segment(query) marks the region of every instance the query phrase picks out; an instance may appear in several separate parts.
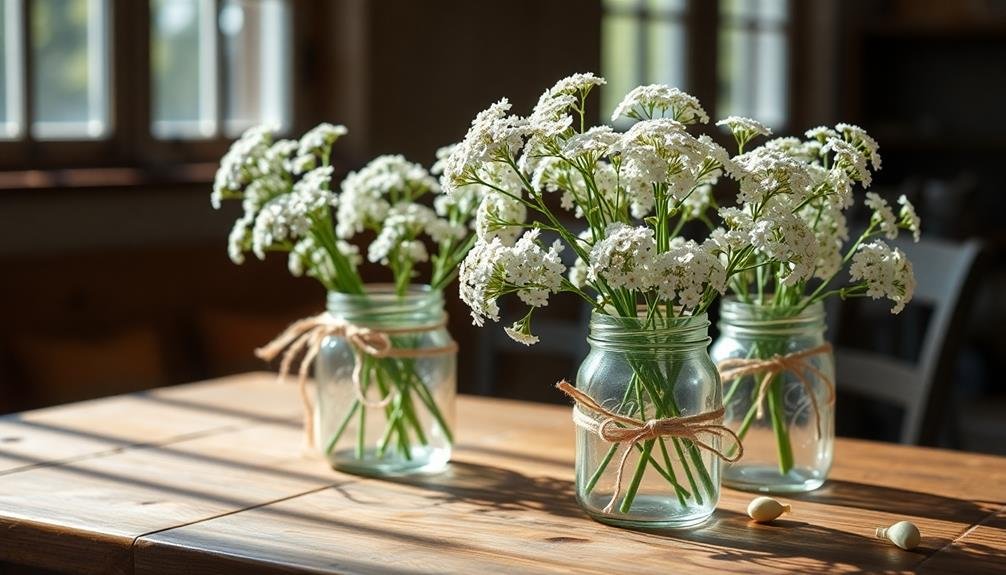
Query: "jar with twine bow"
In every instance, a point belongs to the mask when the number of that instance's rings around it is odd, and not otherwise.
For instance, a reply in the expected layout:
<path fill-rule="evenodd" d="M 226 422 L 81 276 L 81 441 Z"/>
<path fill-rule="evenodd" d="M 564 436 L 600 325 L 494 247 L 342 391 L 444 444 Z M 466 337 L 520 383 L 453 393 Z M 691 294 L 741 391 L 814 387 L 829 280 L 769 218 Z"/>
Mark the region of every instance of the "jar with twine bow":
<path fill-rule="evenodd" d="M 564 381 L 557 386 L 575 401 L 572 417 L 577 428 L 576 485 L 578 501 L 588 514 L 600 521 L 616 525 L 683 528 L 703 523 L 712 513 L 719 499 L 721 461 L 739 458 L 743 450 L 733 433 L 722 424 L 723 411 L 719 381 L 708 351 L 708 320 L 706 314 L 678 317 L 656 316 L 642 308 L 637 318 L 618 317 L 595 311 L 591 317 L 589 337 L 591 351 L 579 369 L 576 387 Z"/>
<path fill-rule="evenodd" d="M 751 491 L 781 493 L 810 491 L 821 486 L 825 481 L 833 460 L 834 428 L 834 364 L 832 348 L 824 339 L 825 313 L 821 301 L 803 308 L 742 302 L 732 297 L 722 301 L 719 326 L 721 333 L 711 349 L 711 357 L 717 364 L 724 387 L 725 423 L 744 441 L 745 453 L 743 460 L 726 465 L 722 480 L 730 487 Z"/>
<path fill-rule="evenodd" d="M 297 322 L 271 344 L 258 351 L 265 360 L 282 354 L 281 372 L 297 370 L 305 407 L 305 430 L 307 441 L 321 450 L 335 468 L 357 474 L 382 475 L 435 471 L 445 467 L 451 456 L 456 386 L 456 344 L 447 330 L 442 292 L 414 285 L 401 297 L 392 285 L 370 285 L 363 295 L 329 292 L 327 313 Z M 304 382 L 313 363 L 317 391 L 313 396 Z"/>

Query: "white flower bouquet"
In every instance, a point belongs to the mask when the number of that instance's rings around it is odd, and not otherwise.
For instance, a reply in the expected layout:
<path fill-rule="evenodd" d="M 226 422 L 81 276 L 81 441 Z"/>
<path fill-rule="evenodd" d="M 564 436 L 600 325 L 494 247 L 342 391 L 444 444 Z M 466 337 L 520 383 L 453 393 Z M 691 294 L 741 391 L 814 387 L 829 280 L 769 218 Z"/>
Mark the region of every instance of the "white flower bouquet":
<path fill-rule="evenodd" d="M 878 233 L 892 237 L 899 227 L 918 232 L 918 221 L 906 200 L 897 218 L 878 196 L 869 195 L 867 203 L 875 212 L 870 226 L 843 256 L 840 250 L 847 234 L 843 211 L 852 204 L 852 185 L 870 182 L 869 164 L 880 167 L 874 140 L 854 126 L 812 130 L 806 142 L 784 137 L 747 152 L 750 140 L 769 131 L 753 119 L 729 118 L 719 123 L 731 129 L 739 147 L 734 157 L 707 135 L 693 135 L 692 128 L 710 120 L 696 98 L 665 85 L 640 86 L 627 94 L 612 116 L 636 121 L 625 131 L 587 125 L 585 99 L 604 80 L 591 74 L 576 74 L 547 89 L 527 118 L 513 115 L 505 98 L 477 115 L 466 136 L 446 160 L 441 185 L 449 197 L 462 197 L 475 187 L 482 197 L 476 221 L 477 242 L 461 265 L 460 293 L 477 325 L 500 320 L 499 298 L 514 295 L 528 307 L 525 314 L 505 330 L 514 340 L 529 345 L 539 341 L 532 328 L 533 317 L 555 294 L 569 292 L 592 307 L 595 315 L 637 321 L 638 347 L 644 351 L 654 346 L 646 331 L 662 334 L 671 321 L 702 316 L 716 298 L 730 290 L 736 297 L 799 309 L 830 295 L 890 297 L 898 310 L 911 298 L 914 282 L 905 254 L 875 239 Z M 705 444 L 692 432 L 671 433 L 671 440 L 651 430 L 685 413 L 675 405 L 675 383 L 684 369 L 678 365 L 650 369 L 643 353 L 629 353 L 626 392 L 620 399 L 574 396 L 578 405 L 614 403 L 614 409 L 593 410 L 594 429 L 612 444 L 603 458 L 584 457 L 594 468 L 578 474 L 581 501 L 586 501 L 620 445 L 610 427 L 639 429 L 625 447 L 622 465 L 636 452 L 636 467 L 618 511 L 631 515 L 634 498 L 649 469 L 670 484 L 680 509 L 703 504 L 702 491 L 715 498 L 713 463 L 696 456 L 701 448 L 728 459 L 739 450 L 719 451 L 723 429 L 703 429 L 717 438 Z M 726 176 L 740 185 L 737 205 L 719 209 L 711 189 Z M 707 238 L 684 238 L 681 231 L 692 221 L 704 222 L 710 231 Z M 838 288 L 831 285 L 840 267 L 851 261 L 852 284 Z M 611 501 L 600 515 L 611 514 L 622 476 L 619 468 Z M 718 392 L 708 397 L 704 407 L 714 413 L 720 402 Z M 559 254 L 568 248 L 576 257 L 568 271 Z M 558 238 L 549 246 L 541 239 L 546 233 Z M 581 369 L 580 380 L 591 364 L 590 357 Z M 689 486 L 676 481 L 683 473 Z"/>
<path fill-rule="evenodd" d="M 248 130 L 222 159 L 213 189 L 212 204 L 217 209 L 224 200 L 241 200 L 244 211 L 230 234 L 229 255 L 239 265 L 249 251 L 261 260 L 270 252 L 287 252 L 290 273 L 316 279 L 329 291 L 330 312 L 303 321 L 261 351 L 267 359 L 286 351 L 281 371 L 288 370 L 296 353 L 306 353 L 300 370 L 302 385 L 312 358 L 332 352 L 324 337 L 333 335 L 351 344 L 355 393 L 340 410 L 345 419 L 323 438 L 325 450 L 331 455 L 353 416 L 359 417 L 355 458 L 382 460 L 393 455 L 410 460 L 428 443 L 430 432 L 422 427 L 430 419 L 449 443 L 452 439 L 448 416 L 423 381 L 429 369 L 420 366 L 435 356 L 449 355 L 453 366 L 453 341 L 443 331 L 443 312 L 439 292 L 455 278 L 460 262 L 476 239 L 471 227 L 479 202 L 475 193 L 449 196 L 442 193 L 437 179 L 422 166 L 397 155 L 380 156 L 343 179 L 339 191 L 333 188 L 332 146 L 347 131 L 345 127 L 321 124 L 297 140 L 275 139 L 274 130 L 264 126 Z M 391 270 L 391 287 L 378 296 L 364 281 L 358 269 L 362 262 L 361 248 L 351 242 L 370 237 L 365 253 L 368 260 Z M 376 449 L 368 452 L 366 413 L 368 407 L 379 408 L 385 416 Z M 409 298 L 420 292 L 436 294 L 438 303 L 425 321 L 415 319 L 422 300 Z M 400 321 L 426 325 L 391 325 L 388 308 L 397 302 Z M 422 290 L 415 283 L 425 265 L 430 277 Z M 449 379 L 453 399 L 453 367 L 440 375 Z M 311 442 L 314 407 L 306 418 Z M 339 300 L 340 310 L 331 310 L 333 300 Z M 377 392 L 383 397 L 377 401 L 367 399 Z M 365 310 L 351 319 L 345 314 Z"/>
<path fill-rule="evenodd" d="M 712 229 L 709 236 L 728 265 L 729 314 L 724 307 L 723 322 L 735 344 L 731 350 L 723 335 L 714 347 L 713 355 L 733 368 L 721 371 L 724 381 L 729 383 L 724 400 L 728 407 L 728 419 L 736 418 L 736 433 L 744 440 L 765 403 L 776 445 L 777 472 L 760 471 L 761 479 L 747 479 L 738 486 L 762 489 L 801 490 L 819 486 L 830 467 L 834 388 L 831 349 L 823 340 L 823 321 L 814 335 L 813 317 L 824 317 L 820 302 L 830 296 L 888 298 L 893 302 L 892 313 L 899 313 L 912 298 L 916 284 L 911 263 L 900 249 L 890 247 L 881 237 L 894 240 L 901 229 L 909 231 L 918 242 L 921 224 L 912 204 L 902 195 L 898 215 L 878 193 L 866 192 L 864 202 L 871 214 L 868 225 L 851 244 L 845 212 L 854 205 L 854 186 L 870 187 L 873 172 L 882 166 L 877 142 L 859 127 L 840 123 L 833 128 L 819 127 L 806 131 L 806 140 L 790 137 L 771 139 L 755 149 L 745 150 L 753 139 L 771 132 L 753 120 L 731 117 L 719 123 L 731 131 L 739 148 L 729 172 L 740 183 L 736 205 L 718 209 L 723 226 Z M 814 420 L 802 429 L 814 431 L 799 438 L 803 462 L 795 462 L 790 426 Z M 848 281 L 842 286 L 837 280 L 848 266 Z M 743 474 L 730 471 L 726 478 L 732 482 Z M 782 357 L 784 370 L 773 367 Z M 730 325 L 733 319 L 742 322 L 742 328 Z M 741 464 L 754 468 L 756 463 L 748 460 Z"/>

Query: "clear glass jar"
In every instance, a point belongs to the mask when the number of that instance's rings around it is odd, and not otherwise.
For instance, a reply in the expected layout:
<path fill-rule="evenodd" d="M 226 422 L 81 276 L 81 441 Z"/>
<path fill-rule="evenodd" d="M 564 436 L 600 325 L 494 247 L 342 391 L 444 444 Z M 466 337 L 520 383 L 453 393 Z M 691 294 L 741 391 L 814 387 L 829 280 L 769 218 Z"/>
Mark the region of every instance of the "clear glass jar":
<path fill-rule="evenodd" d="M 356 326 L 387 333 L 392 347 L 414 357 L 379 357 L 356 350 L 345 337 L 328 336 L 323 342 L 315 366 L 318 396 L 316 419 L 317 443 L 334 468 L 357 474 L 382 475 L 437 471 L 445 467 L 451 456 L 456 392 L 456 353 L 453 341 L 445 326 L 445 314 L 442 293 L 422 286 L 412 288 L 405 296 L 398 296 L 392 286 L 369 285 L 365 296 L 331 292 L 328 296 L 328 312 Z"/>
<path fill-rule="evenodd" d="M 832 464 L 834 443 L 834 355 L 828 348 L 803 358 L 796 364 L 802 378 L 792 370 L 784 369 L 766 379 L 765 371 L 723 382 L 726 412 L 725 423 L 743 440 L 744 454 L 740 461 L 725 466 L 723 480 L 726 486 L 749 491 L 783 493 L 811 491 L 823 485 Z M 725 298 L 722 302 L 719 327 L 721 334 L 712 347 L 711 358 L 718 364 L 729 358 L 768 359 L 806 351 L 824 346 L 825 314 L 823 305 L 819 302 L 798 313 L 770 306 L 743 303 L 733 298 Z"/>
<path fill-rule="evenodd" d="M 721 389 L 715 367 L 708 355 L 708 320 L 706 315 L 668 319 L 622 318 L 595 312 L 590 321 L 589 341 L 591 350 L 579 369 L 576 387 L 612 412 L 641 421 L 710 412 L 721 408 Z M 610 443 L 588 428 L 577 425 L 576 487 L 579 504 L 593 518 L 609 524 L 640 527 L 688 527 L 702 523 L 712 514 L 718 501 L 720 485 L 720 460 L 712 453 L 678 437 L 662 437 L 633 444 Z M 618 496 L 614 499 L 619 463 L 626 449 L 631 450 L 625 463 Z M 719 438 L 711 436 L 703 441 L 719 449 Z"/>

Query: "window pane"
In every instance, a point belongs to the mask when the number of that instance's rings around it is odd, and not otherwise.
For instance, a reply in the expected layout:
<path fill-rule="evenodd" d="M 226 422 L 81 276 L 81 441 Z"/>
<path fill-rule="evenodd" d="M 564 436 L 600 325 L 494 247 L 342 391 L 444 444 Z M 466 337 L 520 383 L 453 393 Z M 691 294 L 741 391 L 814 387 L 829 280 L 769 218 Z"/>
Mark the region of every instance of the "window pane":
<path fill-rule="evenodd" d="M 601 92 L 602 117 L 607 119 L 626 93 L 639 83 L 638 72 L 639 64 L 637 46 L 640 31 L 636 18 L 632 16 L 606 15 L 602 22 L 602 72 L 607 81 Z"/>
<path fill-rule="evenodd" d="M 726 27 L 721 30 L 719 41 L 718 64 L 719 87 L 718 92 L 718 110 L 720 116 L 737 115 L 748 116 L 752 115 L 751 104 L 752 96 L 750 88 L 754 73 L 749 40 L 750 34 L 744 29 Z"/>
<path fill-rule="evenodd" d="M 660 13 L 683 13 L 685 6 L 685 0 L 648 0 L 648 6 L 649 8 Z"/>
<path fill-rule="evenodd" d="M 647 83 L 661 83 L 681 89 L 685 89 L 685 31 L 683 23 L 677 20 L 653 20 L 648 25 L 648 36 Z"/>
<path fill-rule="evenodd" d="M 225 69 L 225 133 L 231 137 L 253 125 L 261 123 L 273 124 L 281 129 L 290 125 L 290 81 L 289 77 L 291 48 L 290 9 L 287 0 L 223 0 L 219 17 L 219 26 L 222 33 Z"/>
<path fill-rule="evenodd" d="M 108 134 L 108 57 L 106 40 L 108 20 L 106 0 L 32 0 L 31 14 L 33 63 L 32 67 L 34 116 L 32 120 L 32 134 L 39 138 L 97 138 Z"/>
<path fill-rule="evenodd" d="M 788 0 L 760 0 L 757 9 L 757 17 L 760 22 L 785 23 L 788 18 Z"/>
<path fill-rule="evenodd" d="M 212 0 L 153 0 L 151 7 L 152 133 L 159 138 L 199 138 L 212 137 L 216 131 L 216 36 Z"/>
<path fill-rule="evenodd" d="M 0 139 L 9 139 L 19 137 L 21 130 L 22 69 L 21 50 L 22 41 L 21 26 L 21 0 L 0 0 L 0 50 Z"/>
<path fill-rule="evenodd" d="M 765 124 L 775 127 L 782 126 L 786 122 L 787 96 L 787 44 L 784 32 L 774 30 L 758 32 L 755 38 L 758 61 L 756 67 L 758 74 L 754 107 L 754 115 Z"/>

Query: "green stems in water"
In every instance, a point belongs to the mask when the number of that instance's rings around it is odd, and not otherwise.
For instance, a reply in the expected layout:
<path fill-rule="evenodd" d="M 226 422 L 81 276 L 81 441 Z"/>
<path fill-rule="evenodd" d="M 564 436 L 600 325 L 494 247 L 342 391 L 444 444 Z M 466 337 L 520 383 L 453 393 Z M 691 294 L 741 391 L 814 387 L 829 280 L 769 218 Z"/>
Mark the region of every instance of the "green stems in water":
<path fill-rule="evenodd" d="M 449 442 L 453 443 L 453 434 L 435 399 L 420 375 L 415 361 L 411 359 L 385 358 L 375 358 L 362 353 L 355 361 L 362 361 L 360 388 L 365 397 L 373 386 L 382 398 L 391 397 L 390 401 L 383 407 L 385 426 L 376 444 L 374 455 L 380 459 L 396 451 L 406 460 L 412 460 L 414 445 L 425 446 L 429 444 L 429 439 L 423 427 L 420 410 L 425 408 L 436 422 Z M 326 454 L 332 453 L 354 417 L 358 418 L 357 436 L 354 447 L 354 457 L 364 460 L 367 456 L 367 421 L 369 409 L 358 398 L 354 398 L 349 409 L 325 445 Z"/>

